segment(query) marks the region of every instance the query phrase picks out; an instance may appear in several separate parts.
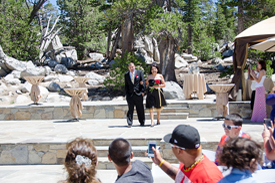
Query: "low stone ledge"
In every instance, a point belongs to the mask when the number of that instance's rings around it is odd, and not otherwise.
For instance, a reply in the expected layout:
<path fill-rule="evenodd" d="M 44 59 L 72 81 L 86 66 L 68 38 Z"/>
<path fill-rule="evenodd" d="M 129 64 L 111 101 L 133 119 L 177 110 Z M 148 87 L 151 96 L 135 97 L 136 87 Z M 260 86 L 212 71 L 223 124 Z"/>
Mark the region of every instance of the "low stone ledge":
<path fill-rule="evenodd" d="M 45 104 L 37 106 L 22 105 L 20 106 L 12 105 L 14 106 L 0 106 L 0 120 L 40 120 L 71 119 L 72 117 L 70 112 L 70 108 L 69 104 L 65 105 L 66 104 L 54 105 Z M 113 102 L 108 103 L 106 102 L 95 103 L 89 102 L 83 102 L 83 109 L 81 119 L 125 119 L 127 114 L 128 108 L 126 101 L 124 102 L 115 103 Z M 168 108 L 167 110 L 163 110 L 162 114 L 167 113 L 170 111 L 177 110 L 182 107 L 189 117 L 217 117 L 216 104 L 215 102 L 203 101 L 180 101 L 174 102 L 169 101 L 167 106 Z M 251 111 L 250 108 L 250 101 L 235 101 L 233 102 L 229 102 L 229 109 L 230 113 L 239 113 L 241 116 L 246 117 L 250 116 Z M 170 119 L 169 116 L 165 118 Z"/>

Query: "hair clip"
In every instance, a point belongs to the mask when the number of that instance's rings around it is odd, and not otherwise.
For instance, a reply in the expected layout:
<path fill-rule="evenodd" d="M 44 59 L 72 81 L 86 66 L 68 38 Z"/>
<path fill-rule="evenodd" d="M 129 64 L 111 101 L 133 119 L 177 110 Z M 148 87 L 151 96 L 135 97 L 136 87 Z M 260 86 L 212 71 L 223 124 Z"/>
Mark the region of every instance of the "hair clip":
<path fill-rule="evenodd" d="M 91 165 L 92 161 L 92 160 L 87 157 L 81 155 L 77 155 L 75 159 L 75 162 L 79 165 L 85 164 L 86 167 L 87 165 L 87 167 Z"/>

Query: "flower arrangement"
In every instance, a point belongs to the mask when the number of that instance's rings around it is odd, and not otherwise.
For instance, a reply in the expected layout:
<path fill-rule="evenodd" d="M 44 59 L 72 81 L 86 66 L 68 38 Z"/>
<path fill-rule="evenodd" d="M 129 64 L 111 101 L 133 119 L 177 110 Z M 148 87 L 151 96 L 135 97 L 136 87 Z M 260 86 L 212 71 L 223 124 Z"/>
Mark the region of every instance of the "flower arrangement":
<path fill-rule="evenodd" d="M 159 86 L 160 85 L 160 81 L 159 80 L 155 80 L 154 82 L 154 86 L 157 85 Z M 150 94 L 151 93 L 152 93 L 154 89 L 154 87 L 149 87 Z"/>

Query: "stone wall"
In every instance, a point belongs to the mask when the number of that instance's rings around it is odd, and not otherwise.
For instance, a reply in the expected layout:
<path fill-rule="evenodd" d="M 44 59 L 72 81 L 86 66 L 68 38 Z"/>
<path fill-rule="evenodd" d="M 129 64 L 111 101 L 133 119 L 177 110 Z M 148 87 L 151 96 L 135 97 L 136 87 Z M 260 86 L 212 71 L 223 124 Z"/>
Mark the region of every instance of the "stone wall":
<path fill-rule="evenodd" d="M 33 106 L 26 105 L 18 106 L 0 106 L 0 120 L 42 120 L 65 119 L 71 119 L 72 117 L 70 111 L 69 104 L 58 104 L 54 105 L 44 104 L 43 105 Z M 83 109 L 81 119 L 125 119 L 128 109 L 126 101 L 118 103 L 109 103 L 105 102 L 100 103 L 90 102 L 83 102 Z M 176 111 L 184 106 L 185 112 L 190 114 L 187 116 L 191 118 L 200 117 L 217 117 L 216 104 L 215 102 L 206 102 L 202 101 L 170 101 L 172 102 L 167 101 L 168 105 L 163 109 L 162 114 L 172 112 L 174 107 Z M 244 117 L 249 117 L 251 112 L 250 107 L 250 101 L 240 101 L 236 102 L 229 102 L 229 109 L 230 113 L 238 113 Z"/>
<path fill-rule="evenodd" d="M 64 164 L 64 162 L 66 154 L 66 144 L 1 144 L 0 147 L 0 164 L 2 165 L 13 164 L 13 165 L 18 164 L 33 164 L 31 165 L 38 164 Z"/>

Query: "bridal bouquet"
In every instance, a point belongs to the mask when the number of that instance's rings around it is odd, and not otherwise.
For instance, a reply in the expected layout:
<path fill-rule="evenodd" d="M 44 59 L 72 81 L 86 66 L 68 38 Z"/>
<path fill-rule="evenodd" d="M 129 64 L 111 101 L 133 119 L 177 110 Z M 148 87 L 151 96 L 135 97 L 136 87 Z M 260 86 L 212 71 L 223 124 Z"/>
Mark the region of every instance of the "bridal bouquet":
<path fill-rule="evenodd" d="M 159 86 L 160 85 L 160 81 L 159 80 L 155 80 L 154 82 L 154 86 L 157 85 Z M 151 93 L 152 93 L 154 89 L 154 87 L 149 87 L 150 94 Z"/>

